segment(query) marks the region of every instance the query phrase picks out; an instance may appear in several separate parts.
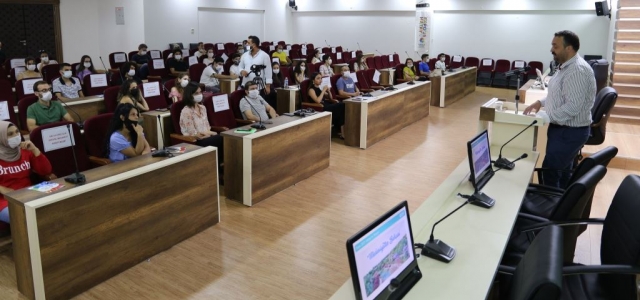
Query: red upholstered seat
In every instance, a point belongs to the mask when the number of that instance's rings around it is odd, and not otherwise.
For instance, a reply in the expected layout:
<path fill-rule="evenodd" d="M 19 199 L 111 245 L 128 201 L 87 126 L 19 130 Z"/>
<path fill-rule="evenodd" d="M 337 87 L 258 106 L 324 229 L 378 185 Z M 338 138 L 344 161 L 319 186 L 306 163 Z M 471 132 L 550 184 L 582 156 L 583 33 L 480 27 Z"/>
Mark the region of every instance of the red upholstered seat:
<path fill-rule="evenodd" d="M 12 86 L 9 80 L 3 78 L 1 79 L 0 80 L 0 101 L 8 101 L 8 104 L 11 109 L 16 104 L 12 89 Z"/>
<path fill-rule="evenodd" d="M 404 71 L 405 64 L 398 64 L 395 68 L 395 81 L 398 83 L 402 83 L 407 82 L 410 80 L 405 80 L 404 77 Z"/>
<path fill-rule="evenodd" d="M 105 113 L 107 114 L 102 114 L 91 117 L 85 120 L 84 125 L 84 135 L 88 154 L 92 166 L 102 166 L 110 163 L 109 159 L 104 157 L 104 146 L 106 141 L 108 128 L 110 122 L 113 116 L 113 113 Z"/>
<path fill-rule="evenodd" d="M 181 134 L 180 123 L 180 118 L 181 112 L 185 105 L 184 101 L 180 101 L 173 104 L 170 109 L 171 115 L 171 119 L 174 129 L 174 133 L 170 134 L 171 145 L 175 145 L 181 143 L 186 143 L 195 144 L 196 141 L 195 137 L 184 136 Z"/>
<path fill-rule="evenodd" d="M 52 84 L 52 81 L 57 78 L 60 77 L 60 68 L 59 64 L 51 64 L 44 66 L 40 72 L 42 75 L 44 80 L 50 84 Z"/>
<path fill-rule="evenodd" d="M 310 108 L 315 110 L 321 112 L 325 109 L 323 105 L 318 103 L 313 103 L 310 98 L 309 100 L 308 92 L 311 81 L 309 80 L 305 80 L 300 84 L 301 104 L 301 108 L 305 109 Z"/>
<path fill-rule="evenodd" d="M 479 65 L 479 59 L 476 57 L 467 57 L 465 60 L 465 64 L 463 64 L 467 67 L 478 67 Z"/>
<path fill-rule="evenodd" d="M 198 64 L 191 65 L 189 68 L 189 75 L 192 81 L 200 82 L 201 76 L 203 72 L 206 67 L 206 65 L 202 63 L 198 63 Z M 173 80 L 168 80 L 171 81 Z"/>
<path fill-rule="evenodd" d="M 110 78 L 105 74 L 97 74 L 93 75 L 87 75 L 84 77 L 83 84 L 83 92 L 84 96 L 100 95 L 105 93 L 104 92 L 109 86 L 110 82 Z M 93 87 L 92 83 L 91 82 L 91 76 L 102 76 L 106 77 L 106 85 L 101 87 Z"/>
<path fill-rule="evenodd" d="M 58 127 L 62 126 L 66 132 L 67 128 L 67 125 L 71 124 L 71 130 L 75 139 L 75 155 L 77 160 L 78 168 L 80 172 L 90 169 L 90 162 L 86 151 L 84 139 L 77 124 L 70 122 L 57 122 L 39 126 L 30 133 L 30 139 L 37 148 L 41 150 L 44 155 L 48 158 L 52 166 L 53 173 L 60 177 L 64 177 L 76 172 L 76 168 L 72 158 L 73 154 L 71 147 L 67 147 L 54 150 L 46 151 L 43 145 L 42 131 L 46 129 Z"/>
<path fill-rule="evenodd" d="M 114 52 L 109 54 L 109 58 L 110 68 L 113 69 L 119 69 L 127 60 L 127 53 L 123 52 Z M 115 60 L 115 56 L 118 54 L 124 54 L 125 56 L 125 61 L 123 62 L 116 62 Z"/>
<path fill-rule="evenodd" d="M 27 121 L 26 123 L 27 117 L 27 111 L 28 107 L 34 103 L 38 102 L 38 97 L 32 94 L 19 99 L 18 106 L 18 119 L 20 124 L 18 125 L 23 132 L 28 132 Z"/>
<path fill-rule="evenodd" d="M 149 110 L 155 110 L 161 108 L 166 108 L 169 104 L 166 99 L 164 94 L 161 89 L 160 84 L 159 82 L 146 82 L 148 83 L 143 83 L 141 89 L 143 93 L 143 97 L 144 97 L 149 107 Z M 155 96 L 150 96 L 145 93 L 145 86 L 147 86 L 148 85 L 157 85 L 157 90 L 159 91 L 159 95 Z"/>
<path fill-rule="evenodd" d="M 206 107 L 209 121 L 213 131 L 220 132 L 253 123 L 252 121 L 240 120 L 236 119 L 229 100 L 229 95 L 220 93 L 218 94 L 211 94 L 207 95 L 203 101 L 203 105 Z M 219 111 L 215 111 L 213 104 L 213 98 L 216 97 L 218 102 L 225 98 L 229 107 L 229 109 Z"/>
<path fill-rule="evenodd" d="M 453 55 L 451 59 L 450 68 L 453 69 L 459 68 L 463 66 L 464 66 L 465 60 L 466 59 L 462 56 L 457 55 Z M 458 56 L 460 61 L 455 61 L 455 57 Z"/>
<path fill-rule="evenodd" d="M 117 98 L 120 88 L 119 86 L 114 86 L 108 88 L 104 90 L 104 101 L 105 107 L 106 112 L 112 113 L 115 112 L 118 103 L 117 102 Z"/>

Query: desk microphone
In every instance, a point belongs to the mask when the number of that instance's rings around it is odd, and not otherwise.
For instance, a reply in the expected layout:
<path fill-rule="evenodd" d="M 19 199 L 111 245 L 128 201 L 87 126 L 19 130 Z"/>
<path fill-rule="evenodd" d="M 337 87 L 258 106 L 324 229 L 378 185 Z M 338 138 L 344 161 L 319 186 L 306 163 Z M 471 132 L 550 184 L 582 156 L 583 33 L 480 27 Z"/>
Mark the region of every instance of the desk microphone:
<path fill-rule="evenodd" d="M 328 47 L 331 47 L 327 41 L 325 38 L 325 42 Z"/>
<path fill-rule="evenodd" d="M 163 131 L 163 127 L 161 121 L 161 116 L 157 114 L 157 120 L 160 131 L 162 137 L 163 145 L 163 149 L 157 149 L 156 151 L 152 152 L 152 157 L 173 157 L 173 154 L 169 152 L 166 148 L 166 142 L 165 137 Z M 139 126 L 141 125 L 136 125 Z"/>
<path fill-rule="evenodd" d="M 538 120 L 534 120 L 534 121 L 520 132 L 513 137 L 503 145 L 500 149 L 499 158 L 495 161 L 494 166 L 501 169 L 512 170 L 515 166 L 514 162 L 512 162 L 505 158 L 502 158 L 502 151 L 505 146 L 529 128 L 536 124 L 537 124 Z M 516 161 L 527 157 L 525 156 L 516 160 Z"/>
<path fill-rule="evenodd" d="M 259 119 L 259 123 L 250 125 L 252 128 L 261 129 L 266 129 L 266 125 L 265 127 L 262 121 L 261 116 L 257 110 L 258 109 L 255 109 L 249 100 L 245 98 L 243 99 L 247 100 L 247 104 L 248 102 L 252 109 L 252 111 L 256 111 L 257 116 L 258 114 Z"/>
<path fill-rule="evenodd" d="M 441 219 L 434 224 L 432 228 L 430 238 L 427 242 L 423 247 L 421 253 L 423 255 L 443 262 L 448 263 L 454 258 L 456 254 L 456 250 L 442 241 L 438 239 L 434 239 L 434 235 L 433 233 L 435 228 L 438 224 L 446 219 L 451 215 L 466 205 L 475 200 L 471 196 L 459 195 L 462 197 L 468 199 L 464 203 Z"/>
<path fill-rule="evenodd" d="M 112 74 L 109 68 L 108 70 L 105 65 L 101 56 L 99 56 L 102 66 L 103 64 L 103 68 L 104 68 L 108 78 L 109 78 L 109 81 L 111 81 L 111 76 Z"/>
<path fill-rule="evenodd" d="M 68 182 L 75 184 L 81 185 L 85 183 L 86 183 L 86 178 L 84 174 L 80 173 L 80 172 L 75 151 L 75 138 L 72 134 L 71 129 L 71 124 L 67 124 L 67 128 L 69 133 L 69 137 L 71 141 L 71 145 L 74 162 L 76 170 L 75 173 L 69 176 L 65 177 L 65 181 Z"/>
<path fill-rule="evenodd" d="M 376 49 L 375 51 L 377 52 L 382 56 L 384 55 Z"/>
<path fill-rule="evenodd" d="M 358 48 L 358 50 L 362 51 L 361 48 L 360 44 L 358 43 L 360 42 L 357 42 Z"/>
<path fill-rule="evenodd" d="M 84 127 L 83 122 L 81 116 L 66 103 L 63 100 L 59 99 L 57 100 L 62 103 L 65 107 L 74 113 L 78 118 L 78 122 L 76 122 L 76 123 L 80 129 L 83 129 Z"/>

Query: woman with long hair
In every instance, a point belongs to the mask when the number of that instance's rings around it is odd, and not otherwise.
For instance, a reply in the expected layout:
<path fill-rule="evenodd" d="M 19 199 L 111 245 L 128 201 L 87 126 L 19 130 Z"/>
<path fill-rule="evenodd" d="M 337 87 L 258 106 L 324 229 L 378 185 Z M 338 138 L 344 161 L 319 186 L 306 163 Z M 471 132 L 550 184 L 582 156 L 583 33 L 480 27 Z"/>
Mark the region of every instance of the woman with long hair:
<path fill-rule="evenodd" d="M 152 152 L 151 148 L 145 138 L 142 126 L 138 124 L 139 114 L 138 109 L 128 102 L 117 106 L 108 128 L 104 149 L 104 156 L 109 158 L 113 162 L 117 162 Z"/>
<path fill-rule="evenodd" d="M 403 78 L 406 80 L 411 80 L 409 81 L 418 80 L 419 78 L 418 73 L 416 69 L 413 61 L 411 58 L 407 58 L 405 62 L 405 66 L 403 69 Z"/>
<path fill-rule="evenodd" d="M 77 68 L 76 73 L 77 77 L 82 81 L 83 81 L 85 76 L 92 74 L 96 74 L 98 73 L 95 69 L 90 56 L 88 55 L 83 55 Z"/>
<path fill-rule="evenodd" d="M 184 89 L 190 82 L 190 77 L 188 73 L 181 73 L 175 80 L 174 86 L 171 89 L 169 96 L 172 100 L 173 103 L 184 100 L 183 99 L 183 95 Z"/>
<path fill-rule="evenodd" d="M 333 99 L 330 88 L 326 85 L 322 88 L 320 88 L 322 81 L 322 75 L 316 72 L 311 75 L 312 81 L 307 92 L 308 96 L 309 102 L 323 104 L 324 111 L 328 111 L 332 112 L 332 121 L 334 130 L 338 131 L 338 137 L 344 140 L 344 128 L 343 128 L 345 117 L 345 104 Z"/>
<path fill-rule="evenodd" d="M 137 108 L 142 111 L 148 111 L 149 107 L 141 92 L 138 88 L 138 83 L 133 79 L 129 79 L 124 82 L 121 86 L 117 99 L 119 104 L 123 104 L 128 103 L 133 105 Z"/>
<path fill-rule="evenodd" d="M 356 59 L 354 66 L 354 71 L 359 71 L 366 70 L 368 69 L 368 65 L 366 63 L 362 53 L 358 53 L 356 56 L 355 61 Z"/>
<path fill-rule="evenodd" d="M 302 83 L 302 81 L 303 81 L 308 78 L 308 72 L 307 63 L 304 61 L 299 61 L 301 62 L 295 66 L 294 70 L 294 74 L 295 80 L 298 85 Z"/>

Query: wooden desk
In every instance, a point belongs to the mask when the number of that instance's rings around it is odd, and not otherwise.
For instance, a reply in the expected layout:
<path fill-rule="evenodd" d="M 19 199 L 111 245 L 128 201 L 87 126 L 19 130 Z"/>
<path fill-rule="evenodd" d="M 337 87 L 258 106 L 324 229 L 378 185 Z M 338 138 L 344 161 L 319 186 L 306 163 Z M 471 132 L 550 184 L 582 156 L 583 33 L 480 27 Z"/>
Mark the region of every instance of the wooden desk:
<path fill-rule="evenodd" d="M 300 91 L 299 86 L 291 86 L 287 89 L 281 88 L 276 88 L 277 96 L 277 112 L 280 116 L 285 113 L 291 113 L 296 110 L 300 109 L 301 105 L 300 100 L 301 102 Z"/>
<path fill-rule="evenodd" d="M 530 80 L 521 87 L 518 92 L 520 97 L 520 103 L 524 103 L 529 105 L 533 103 L 546 97 L 549 90 L 543 90 L 539 87 L 534 87 L 536 80 Z"/>
<path fill-rule="evenodd" d="M 264 124 L 268 128 L 252 134 L 240 134 L 230 130 L 222 133 L 224 140 L 224 187 L 226 197 L 233 200 L 240 201 L 245 205 L 251 206 L 328 167 L 329 163 L 331 139 L 331 113 L 325 112 L 303 118 L 297 117 L 281 116 L 272 120 L 274 124 Z M 248 125 L 241 128 L 249 128 Z"/>
<path fill-rule="evenodd" d="M 90 117 L 98 115 L 104 113 L 106 109 L 104 102 L 104 98 L 101 96 L 89 96 L 69 100 L 64 103 L 70 107 L 65 107 L 65 108 L 74 120 L 79 117 L 71 111 L 71 109 L 77 113 L 81 117 L 83 121 Z"/>
<path fill-rule="evenodd" d="M 375 55 L 375 53 L 363 53 L 362 57 L 366 59 L 366 58 L 370 57 L 374 57 Z"/>
<path fill-rule="evenodd" d="M 380 76 L 379 85 L 384 86 L 389 86 L 394 85 L 394 83 L 395 69 L 391 68 L 387 69 L 383 69 L 377 70 L 381 73 Z"/>
<path fill-rule="evenodd" d="M 229 94 L 237 90 L 241 82 L 240 79 L 219 79 L 221 92 L 225 94 Z"/>
<path fill-rule="evenodd" d="M 174 130 L 171 118 L 171 113 L 168 111 L 147 111 L 149 112 L 142 113 L 143 121 L 142 125 L 144 130 L 146 140 L 148 141 L 151 147 L 158 149 L 162 149 L 166 146 L 169 146 L 171 142 L 169 134 L 174 133 Z M 161 134 L 164 133 L 164 140 Z M 158 116 L 160 116 L 160 121 L 158 121 Z M 164 144 L 166 140 L 167 145 Z"/>
<path fill-rule="evenodd" d="M 333 64 L 332 66 L 334 73 L 334 74 L 339 75 L 337 74 L 342 74 L 342 67 L 344 66 L 348 66 L 348 63 L 335 63 L 337 64 Z"/>
<path fill-rule="evenodd" d="M 527 158 L 517 162 L 513 171 L 498 171 L 482 190 L 496 200 L 496 205 L 489 210 L 468 204 L 438 225 L 434 233 L 435 238 L 440 239 L 457 250 L 456 257 L 448 264 L 423 256 L 416 259 L 424 277 L 408 292 L 404 299 L 485 299 L 493 283 L 493 279 L 517 216 L 533 170 L 539 154 L 530 151 Z M 415 243 L 424 243 L 428 240 L 433 224 L 462 204 L 464 199 L 457 197 L 457 193 L 470 194 L 474 191 L 469 179 L 469 164 L 466 157 L 449 176 L 418 208 L 411 216 L 411 224 Z M 350 278 L 330 299 L 338 300 L 355 298 L 352 282 Z M 523 152 L 519 149 L 504 148 L 503 154 L 513 157 L 520 156 Z M 491 147 L 492 159 L 497 159 L 499 148 Z"/>
<path fill-rule="evenodd" d="M 462 69 L 458 69 L 453 72 L 446 72 L 447 75 L 431 77 L 430 79 L 432 83 L 431 96 L 431 105 L 441 107 L 445 107 L 457 101 L 476 90 L 477 67 L 472 67 L 470 68 Z"/>
<path fill-rule="evenodd" d="M 345 100 L 345 123 L 344 127 L 345 137 L 345 145 L 366 149 L 374 144 L 407 126 L 429 115 L 430 106 L 431 82 L 415 82 L 414 86 L 405 83 L 395 86 L 398 90 L 392 91 L 378 91 L 372 92 L 372 98 L 362 98 L 365 100 L 349 99 Z"/>
<path fill-rule="evenodd" d="M 61 189 L 50 194 L 24 189 L 6 194 L 11 213 L 11 223 L 18 290 L 30 299 L 68 299 L 169 248 L 219 222 L 219 202 L 216 148 L 180 144 L 188 149 L 186 153 L 170 158 L 154 158 L 149 154 L 83 172 L 88 182 L 81 186 L 76 186 L 59 179 L 54 181 L 66 185 Z"/>

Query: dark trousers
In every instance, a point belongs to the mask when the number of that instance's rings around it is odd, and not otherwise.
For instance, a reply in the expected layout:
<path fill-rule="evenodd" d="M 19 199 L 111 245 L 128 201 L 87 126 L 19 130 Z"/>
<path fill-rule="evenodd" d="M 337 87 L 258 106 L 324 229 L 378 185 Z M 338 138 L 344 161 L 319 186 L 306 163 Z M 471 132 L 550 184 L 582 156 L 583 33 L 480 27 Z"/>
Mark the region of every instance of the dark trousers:
<path fill-rule="evenodd" d="M 546 154 L 542 166 L 544 168 L 563 170 L 572 170 L 574 159 L 589 137 L 590 130 L 589 126 L 581 127 L 565 127 L 553 124 L 550 123 L 547 134 L 548 142 L 547 140 Z M 564 189 L 566 187 L 571 174 L 570 172 L 552 171 L 543 171 L 543 184 Z"/>
<path fill-rule="evenodd" d="M 332 123 L 334 127 L 334 131 L 340 132 L 340 127 L 344 125 L 345 119 L 345 106 L 343 102 L 334 103 L 324 102 L 323 101 L 324 111 L 330 111 L 332 114 Z"/>
<path fill-rule="evenodd" d="M 216 136 L 211 136 L 207 138 L 201 139 L 196 141 L 196 145 L 203 147 L 210 146 L 218 147 L 217 148 L 218 162 L 218 166 L 224 162 L 223 147 L 223 138 L 219 135 L 214 135 Z"/>

